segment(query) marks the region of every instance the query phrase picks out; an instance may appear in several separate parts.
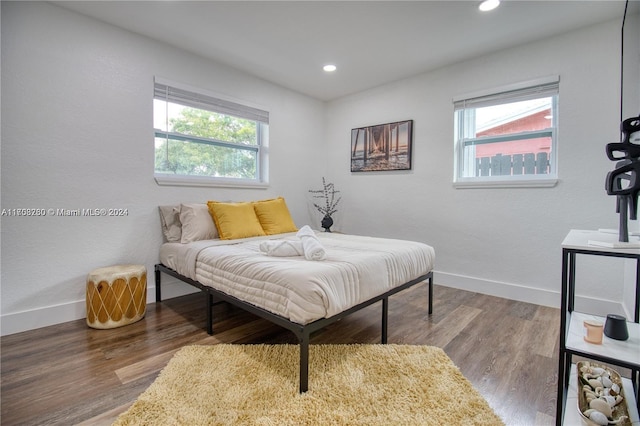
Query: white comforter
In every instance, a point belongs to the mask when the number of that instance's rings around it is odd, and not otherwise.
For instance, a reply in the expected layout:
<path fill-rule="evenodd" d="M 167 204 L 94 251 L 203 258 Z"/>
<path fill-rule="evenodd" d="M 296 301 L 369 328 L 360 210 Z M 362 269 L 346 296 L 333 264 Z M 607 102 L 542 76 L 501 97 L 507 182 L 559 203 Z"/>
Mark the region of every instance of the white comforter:
<path fill-rule="evenodd" d="M 435 255 L 432 247 L 418 242 L 331 233 L 318 232 L 317 237 L 326 250 L 326 261 L 308 261 L 303 256 L 289 257 L 271 257 L 260 251 L 260 243 L 266 239 L 295 239 L 295 233 L 228 241 L 218 240 L 199 241 L 189 244 L 166 243 L 161 248 L 161 260 L 163 264 L 192 279 L 277 314 L 299 324 L 306 324 L 321 318 L 327 318 L 429 272 L 433 269 Z"/>

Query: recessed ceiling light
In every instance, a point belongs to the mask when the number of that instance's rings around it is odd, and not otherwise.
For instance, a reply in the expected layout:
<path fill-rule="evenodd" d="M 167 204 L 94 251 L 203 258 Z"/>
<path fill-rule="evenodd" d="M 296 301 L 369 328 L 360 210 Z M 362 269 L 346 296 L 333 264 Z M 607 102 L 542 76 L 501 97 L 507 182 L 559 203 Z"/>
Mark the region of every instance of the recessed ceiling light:
<path fill-rule="evenodd" d="M 500 5 L 500 0 L 484 0 L 478 7 L 480 11 L 488 11 L 492 10 L 496 8 Z"/>
<path fill-rule="evenodd" d="M 326 64 L 328 65 L 324 65 L 323 70 L 327 72 L 331 72 L 336 71 L 337 67 L 335 65 L 331 64 Z"/>

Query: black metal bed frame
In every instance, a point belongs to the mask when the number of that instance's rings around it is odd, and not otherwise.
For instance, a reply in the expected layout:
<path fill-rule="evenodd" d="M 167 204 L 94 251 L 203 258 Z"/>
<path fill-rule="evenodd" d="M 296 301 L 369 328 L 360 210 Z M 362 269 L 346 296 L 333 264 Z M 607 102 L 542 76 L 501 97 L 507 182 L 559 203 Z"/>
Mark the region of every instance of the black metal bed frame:
<path fill-rule="evenodd" d="M 207 331 L 209 335 L 213 334 L 213 303 L 214 297 L 220 300 L 225 301 L 293 332 L 299 340 L 300 348 L 300 377 L 299 390 L 301 394 L 308 390 L 309 348 L 310 335 L 314 332 L 321 329 L 338 320 L 372 304 L 382 300 L 382 320 L 381 343 L 387 344 L 388 304 L 388 298 L 392 295 L 426 280 L 428 281 L 428 314 L 431 315 L 433 310 L 433 272 L 428 273 L 350 308 L 331 317 L 319 319 L 313 322 L 303 325 L 291 321 L 283 317 L 256 306 L 184 276 L 162 264 L 155 264 L 156 303 L 161 301 L 161 273 L 165 273 L 193 286 L 198 288 L 206 294 Z"/>

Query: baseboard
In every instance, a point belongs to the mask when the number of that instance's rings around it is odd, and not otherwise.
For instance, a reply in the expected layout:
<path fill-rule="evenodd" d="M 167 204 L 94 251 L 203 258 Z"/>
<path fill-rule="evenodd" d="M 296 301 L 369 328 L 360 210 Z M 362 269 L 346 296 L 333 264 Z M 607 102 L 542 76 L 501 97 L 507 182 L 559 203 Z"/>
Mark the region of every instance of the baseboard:
<path fill-rule="evenodd" d="M 560 292 L 467 276 L 443 272 L 434 271 L 434 284 L 514 300 L 545 306 L 560 308 Z M 86 318 L 86 305 L 85 299 L 73 302 L 15 313 L 0 315 L 0 332 L 2 336 L 8 335 L 61 323 Z M 592 312 L 603 316 L 607 313 L 619 313 L 631 318 L 620 302 L 609 301 L 576 296 L 576 305 L 584 308 L 585 312 Z M 162 288 L 162 299 L 168 299 L 199 291 L 193 287 L 182 282 L 172 277 L 163 277 Z M 155 303 L 155 285 L 149 285 L 147 289 L 147 304 Z"/>
<path fill-rule="evenodd" d="M 442 272 L 434 271 L 434 283 L 439 285 L 518 301 L 556 308 L 560 308 L 561 300 L 560 291 L 553 291 L 510 283 L 496 281 Z M 625 315 L 627 318 L 631 318 L 621 302 L 599 299 L 576 295 L 575 302 L 576 310 L 592 313 L 596 315 L 606 316 L 607 313 L 616 313 Z M 558 290 L 562 283 L 558 282 Z"/>
<path fill-rule="evenodd" d="M 560 304 L 560 294 L 557 292 L 519 285 L 515 284 L 443 272 L 434 271 L 434 283 L 438 285 L 504 298 L 514 300 L 545 306 L 559 308 Z"/>
<path fill-rule="evenodd" d="M 4 336 L 62 323 L 86 318 L 86 302 L 85 299 L 58 305 L 44 307 L 36 309 L 0 315 L 0 335 Z M 162 284 L 162 300 L 177 297 L 199 291 L 201 291 L 172 277 L 163 277 Z M 155 285 L 148 285 L 147 290 L 147 304 L 155 303 Z"/>
<path fill-rule="evenodd" d="M 84 300 L 57 305 L 44 307 L 36 309 L 1 315 L 0 318 L 1 323 L 0 332 L 2 336 L 18 333 L 74 320 L 86 318 L 86 302 Z"/>

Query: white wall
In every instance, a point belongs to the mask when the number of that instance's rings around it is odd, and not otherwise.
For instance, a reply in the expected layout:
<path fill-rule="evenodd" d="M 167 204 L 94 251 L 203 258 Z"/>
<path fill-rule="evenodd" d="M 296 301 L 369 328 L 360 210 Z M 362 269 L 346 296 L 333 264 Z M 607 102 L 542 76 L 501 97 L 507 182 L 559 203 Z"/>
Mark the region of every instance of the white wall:
<path fill-rule="evenodd" d="M 1 301 L 2 335 L 85 317 L 86 274 L 94 268 L 121 263 L 145 264 L 148 271 L 148 301 L 153 300 L 153 266 L 157 261 L 161 238 L 158 205 L 219 199 L 250 200 L 283 195 L 298 226 L 311 222 L 306 195 L 309 188 L 319 186 L 324 168 L 324 104 L 213 62 L 45 3 L 25 2 L 2 2 L 2 85 L 1 208 L 65 208 L 128 208 L 127 217 L 1 217 Z M 215 188 L 158 187 L 153 178 L 152 92 L 155 75 L 263 106 L 270 112 L 270 187 L 266 190 L 238 190 Z"/>
<path fill-rule="evenodd" d="M 603 146 L 619 139 L 619 22 L 611 22 L 434 71 L 325 104 L 246 75 L 210 61 L 47 4 L 27 2 L 2 2 L 2 87 L 1 208 L 129 208 L 127 218 L 1 217 L 1 303 L 2 335 L 85 316 L 85 276 L 92 268 L 126 262 L 146 264 L 149 274 L 149 301 L 153 292 L 152 272 L 161 240 L 157 205 L 211 199 L 252 199 L 284 195 L 298 225 L 318 221 L 309 203 L 308 188 L 318 188 L 324 174 L 344 195 L 334 229 L 346 232 L 425 241 L 436 248 L 436 283 L 552 306 L 559 305 L 561 243 L 569 228 L 617 228 L 614 200 L 604 192 L 604 178 L 613 165 L 606 157 Z M 152 90 L 154 74 L 263 106 L 270 111 L 271 186 L 266 190 L 244 190 L 160 187 L 153 181 Z M 453 96 L 544 76 L 560 75 L 559 183 L 555 188 L 525 189 L 453 189 Z M 357 127 L 413 118 L 414 122 L 413 170 L 406 172 L 349 173 L 350 129 Z M 616 262 L 588 260 L 579 272 L 581 302 L 605 297 L 607 310 L 622 299 L 622 266 Z M 186 287 L 176 284 L 173 295 Z"/>
<path fill-rule="evenodd" d="M 339 225 L 345 232 L 414 239 L 431 244 L 436 250 L 436 283 L 551 306 L 560 306 L 561 243 L 569 229 L 618 228 L 615 200 L 604 191 L 605 175 L 614 167 L 605 154 L 605 144 L 619 140 L 620 22 L 614 21 L 461 63 L 331 102 L 327 114 L 328 174 L 345 197 L 343 218 Z M 550 75 L 560 75 L 559 128 L 559 183 L 554 188 L 459 189 L 453 188 L 453 96 L 534 79 Z M 358 127 L 408 119 L 414 119 L 413 170 L 405 172 L 379 172 L 349 173 L 350 129 Z M 622 297 L 623 263 L 618 260 L 592 258 L 578 259 L 579 302 L 601 297 L 611 302 L 603 305 L 608 309 L 619 306 Z"/>

